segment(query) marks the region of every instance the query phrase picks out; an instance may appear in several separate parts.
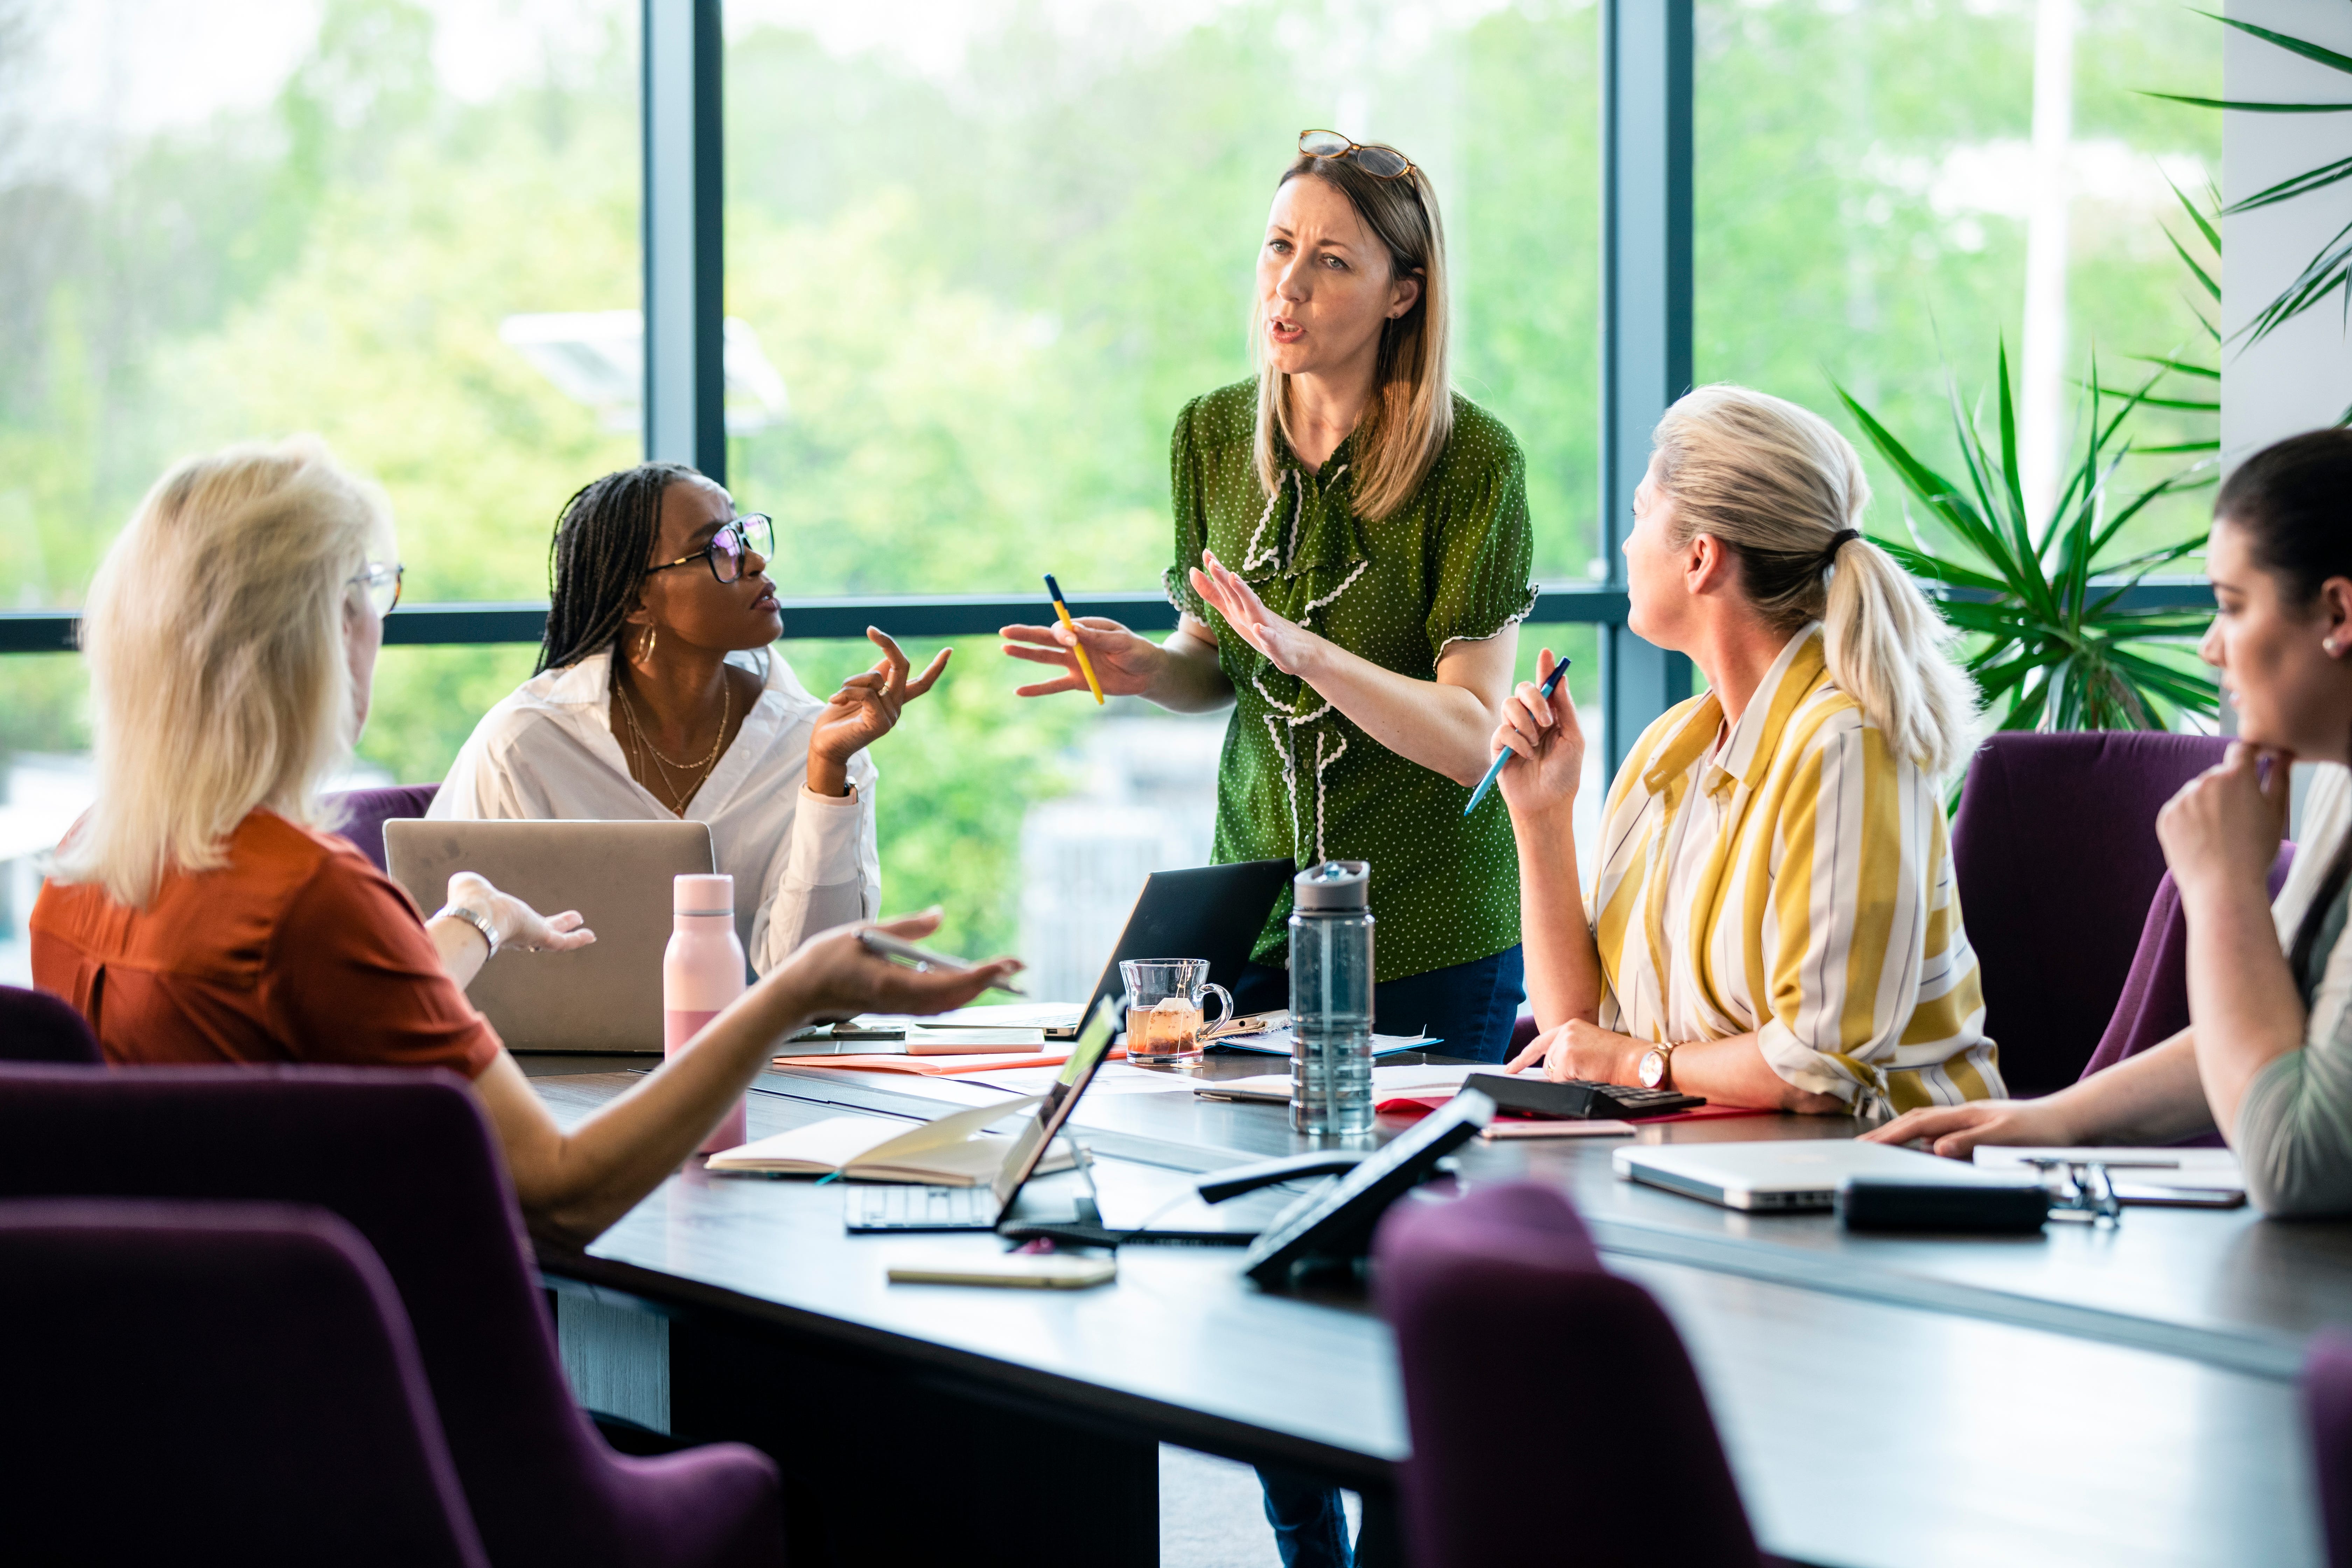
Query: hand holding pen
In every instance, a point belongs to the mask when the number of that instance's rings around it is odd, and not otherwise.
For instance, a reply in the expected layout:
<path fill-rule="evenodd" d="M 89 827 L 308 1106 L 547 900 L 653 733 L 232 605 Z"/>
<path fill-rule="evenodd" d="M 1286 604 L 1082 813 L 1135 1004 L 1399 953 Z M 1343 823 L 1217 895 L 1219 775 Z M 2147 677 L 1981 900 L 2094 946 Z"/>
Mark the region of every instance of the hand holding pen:
<path fill-rule="evenodd" d="M 1516 816 L 1571 805 L 1580 784 L 1586 745 L 1578 713 L 1563 679 L 1570 664 L 1547 648 L 1538 654 L 1539 682 L 1521 682 L 1505 702 L 1503 721 L 1494 736 L 1495 761 L 1465 811 L 1475 810 L 1488 789 L 1499 781 L 1504 798 Z"/>

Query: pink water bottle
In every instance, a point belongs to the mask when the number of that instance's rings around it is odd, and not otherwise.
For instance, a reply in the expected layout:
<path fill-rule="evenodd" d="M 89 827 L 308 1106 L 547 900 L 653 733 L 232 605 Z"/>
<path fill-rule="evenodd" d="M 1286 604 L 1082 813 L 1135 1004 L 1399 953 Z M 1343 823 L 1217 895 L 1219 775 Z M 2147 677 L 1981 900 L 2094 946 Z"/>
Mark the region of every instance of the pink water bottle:
<path fill-rule="evenodd" d="M 677 875 L 674 886 L 674 933 L 666 950 L 663 964 L 666 1055 L 676 1055 L 714 1017 L 746 989 L 746 958 L 735 929 L 731 875 Z M 707 1154 L 739 1146 L 749 1140 L 744 1102 L 740 1098 L 698 1151 Z"/>

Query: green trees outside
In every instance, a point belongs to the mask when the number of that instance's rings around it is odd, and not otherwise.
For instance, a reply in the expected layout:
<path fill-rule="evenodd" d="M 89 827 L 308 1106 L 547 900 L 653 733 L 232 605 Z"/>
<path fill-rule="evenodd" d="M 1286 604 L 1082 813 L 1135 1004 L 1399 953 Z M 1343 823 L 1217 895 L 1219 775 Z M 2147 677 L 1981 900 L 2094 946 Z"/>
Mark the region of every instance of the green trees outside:
<path fill-rule="evenodd" d="M 1595 554 L 1596 12 L 1566 0 L 1465 6 L 1242 0 L 1184 27 L 1101 8 L 1081 26 L 1031 6 L 974 41 L 958 69 L 929 76 L 884 53 L 831 55 L 808 33 L 766 25 L 730 37 L 727 67 L 728 311 L 748 321 L 790 390 L 790 416 L 730 443 L 738 499 L 776 515 L 786 594 L 1029 590 L 1046 569 L 1077 590 L 1153 586 L 1166 560 L 1166 433 L 1183 399 L 1247 373 L 1244 321 L 1263 205 L 1300 128 L 1318 124 L 1401 145 L 1438 180 L 1454 257 L 1458 384 L 1508 421 L 1526 448 L 1542 578 L 1584 577 Z M 434 74 L 432 13 L 406 0 L 326 0 L 320 34 L 271 104 L 112 148 L 85 169 L 40 159 L 32 130 L 0 114 L 0 604 L 71 605 L 119 521 L 173 457 L 230 440 L 314 428 L 394 498 L 412 600 L 541 597 L 548 527 L 573 488 L 636 457 L 636 437 L 569 399 L 498 337 L 510 313 L 628 309 L 638 293 L 635 6 L 583 0 L 579 32 L 486 100 L 461 98 Z M 1832 375 L 1915 429 L 1937 424 L 1945 356 L 1969 366 L 2020 311 L 2023 224 L 1949 200 L 1956 159 L 2028 133 L 2032 7 L 1994 0 L 1703 0 L 1698 74 L 1698 369 L 1831 408 Z M 878 752 L 889 904 L 944 903 L 956 947 L 1009 945 L 1022 808 L 1064 786 L 1092 705 L 1019 703 L 991 640 L 971 640 L 943 687 Z M 2218 82 L 2216 34 L 2164 0 L 2083 0 L 2075 137 L 2218 165 L 2218 125 L 2127 90 Z M 2076 207 L 2074 349 L 2158 350 L 2193 332 L 2161 235 L 2126 194 L 2086 189 Z M 403 779 L 436 778 L 479 712 L 530 669 L 528 648 L 388 649 L 364 756 Z M 84 742 L 71 659 L 0 660 L 0 747 L 72 750 Z M 27 67 L 47 9 L 0 0 L 0 103 Z M 786 642 L 812 689 L 864 659 L 859 647 Z"/>

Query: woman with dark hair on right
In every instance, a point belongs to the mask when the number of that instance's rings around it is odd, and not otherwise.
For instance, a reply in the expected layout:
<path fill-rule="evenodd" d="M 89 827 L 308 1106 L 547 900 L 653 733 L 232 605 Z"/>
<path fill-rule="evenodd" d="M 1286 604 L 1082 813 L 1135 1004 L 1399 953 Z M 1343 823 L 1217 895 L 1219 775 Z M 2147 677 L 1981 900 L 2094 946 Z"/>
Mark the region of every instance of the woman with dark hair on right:
<path fill-rule="evenodd" d="M 2219 611 L 2199 651 L 2215 668 L 2241 722 L 2227 760 L 2187 785 L 2160 813 L 2157 826 L 2187 915 L 2191 1027 L 2165 1043 L 2048 1098 L 1912 1110 L 1869 1135 L 1888 1143 L 1920 1141 L 1937 1153 L 1964 1158 L 1979 1143 L 2047 1145 L 2169 1142 L 2218 1127 L 2241 1158 L 2250 1199 L 2272 1216 L 2352 1215 L 2352 943 L 2343 941 L 2352 861 L 2352 431 L 2334 427 L 2291 437 L 2248 459 L 2221 489 L 2207 559 Z M 2302 847 L 2275 902 L 2265 909 L 2265 879 L 2286 826 L 2291 763 L 2321 763 L 2306 800 Z"/>

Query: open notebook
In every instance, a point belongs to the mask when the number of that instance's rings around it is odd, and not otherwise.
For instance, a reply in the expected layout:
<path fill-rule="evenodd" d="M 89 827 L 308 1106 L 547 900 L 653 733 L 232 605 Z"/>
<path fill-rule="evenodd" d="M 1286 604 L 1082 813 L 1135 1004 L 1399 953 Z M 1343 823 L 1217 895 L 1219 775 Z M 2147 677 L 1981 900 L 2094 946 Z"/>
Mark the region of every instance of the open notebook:
<path fill-rule="evenodd" d="M 1013 1144 L 1008 1139 L 985 1134 L 989 1125 L 1034 1110 L 1045 1096 L 1031 1095 L 958 1111 L 906 1130 L 904 1123 L 863 1115 L 831 1118 L 714 1154 L 706 1163 L 713 1172 L 780 1175 L 839 1175 L 858 1180 L 967 1186 L 992 1181 Z M 1071 1163 L 1066 1147 L 1048 1151 L 1045 1170 L 1058 1169 Z"/>

